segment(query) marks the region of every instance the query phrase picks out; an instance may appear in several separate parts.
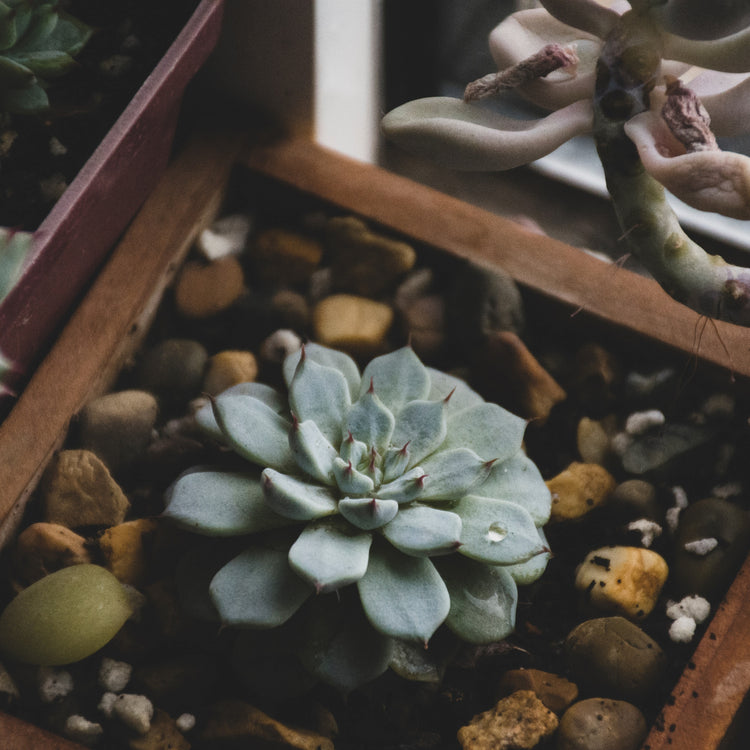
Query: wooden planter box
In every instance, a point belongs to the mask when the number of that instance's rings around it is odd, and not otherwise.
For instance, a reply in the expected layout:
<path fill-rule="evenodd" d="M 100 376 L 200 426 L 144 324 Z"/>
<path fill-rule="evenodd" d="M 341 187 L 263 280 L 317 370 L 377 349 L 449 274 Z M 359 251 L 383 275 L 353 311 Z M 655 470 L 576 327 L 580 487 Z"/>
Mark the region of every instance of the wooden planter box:
<path fill-rule="evenodd" d="M 186 86 L 206 60 L 219 38 L 224 0 L 202 0 L 181 32 L 74 180 L 36 231 L 29 259 L 17 284 L 0 303 L 0 352 L 16 365 L 9 386 L 18 390 L 59 329 L 66 316 L 126 226 L 158 181 L 169 159 L 181 101 Z M 0 400 L 0 419 L 10 406 Z"/>
<path fill-rule="evenodd" d="M 479 262 L 500 265 L 530 294 L 546 299 L 561 317 L 581 307 L 585 310 L 569 324 L 604 327 L 615 337 L 635 338 L 653 347 L 667 347 L 692 357 L 697 315 L 670 300 L 654 282 L 622 269 L 613 274 L 610 266 L 565 244 L 533 234 L 514 223 L 374 167 L 330 153 L 303 139 L 249 147 L 236 132 L 197 138 L 171 166 L 131 226 L 0 430 L 0 547 L 12 537 L 45 465 L 62 443 L 71 419 L 89 399 L 109 388 L 122 365 L 140 343 L 163 293 L 198 233 L 219 211 L 232 167 L 237 163 L 442 250 Z M 716 750 L 729 730 L 750 685 L 750 559 L 741 570 L 698 645 L 690 663 L 644 745 L 644 749 Z M 730 367 L 744 388 L 750 375 L 750 350 L 747 331 L 718 323 L 724 345 L 714 336 L 705 336 L 698 355 L 705 367 Z M 0 713 L 0 734 L 3 750 L 72 750 L 80 747 Z"/>

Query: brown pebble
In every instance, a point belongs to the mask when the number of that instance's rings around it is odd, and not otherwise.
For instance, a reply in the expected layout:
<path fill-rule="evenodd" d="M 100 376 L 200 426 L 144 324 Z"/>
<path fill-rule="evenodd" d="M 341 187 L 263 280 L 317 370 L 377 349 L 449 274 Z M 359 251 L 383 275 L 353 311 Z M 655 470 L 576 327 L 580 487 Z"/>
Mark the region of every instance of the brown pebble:
<path fill-rule="evenodd" d="M 267 283 L 279 285 L 283 284 L 296 285 L 307 281 L 321 261 L 323 249 L 319 242 L 296 232 L 280 228 L 271 228 L 259 233 L 251 249 L 251 254 L 258 276 Z"/>
<path fill-rule="evenodd" d="M 86 539 L 63 525 L 39 522 L 30 525 L 18 535 L 12 555 L 12 566 L 14 578 L 22 585 L 26 586 L 61 568 L 77 564 L 92 563 L 91 555 L 86 543 Z"/>
<path fill-rule="evenodd" d="M 98 541 L 100 551 L 104 558 L 106 567 L 123 583 L 137 586 L 141 584 L 145 578 L 148 567 L 146 551 L 146 540 L 155 533 L 157 526 L 156 519 L 141 518 L 111 527 L 104 531 Z"/>
<path fill-rule="evenodd" d="M 226 310 L 237 300 L 244 288 L 244 273 L 237 258 L 229 256 L 207 264 L 189 261 L 183 266 L 175 287 L 175 300 L 178 310 L 188 318 L 206 318 Z"/>
<path fill-rule="evenodd" d="M 506 696 L 521 690 L 532 690 L 546 707 L 559 716 L 578 698 L 578 687 L 572 682 L 556 674 L 536 669 L 525 669 L 521 668 L 505 672 L 498 684 L 499 695 Z"/>

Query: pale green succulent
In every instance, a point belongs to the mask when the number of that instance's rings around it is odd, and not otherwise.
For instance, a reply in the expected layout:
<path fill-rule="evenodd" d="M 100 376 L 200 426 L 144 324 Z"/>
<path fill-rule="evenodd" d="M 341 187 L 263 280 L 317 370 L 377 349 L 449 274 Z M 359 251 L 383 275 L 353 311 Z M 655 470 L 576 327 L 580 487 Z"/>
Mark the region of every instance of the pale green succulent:
<path fill-rule="evenodd" d="M 74 58 L 82 49 L 92 34 L 92 28 L 58 8 L 58 2 L 43 2 L 39 0 L 0 0 L 0 111 L 12 113 L 30 113 L 44 110 L 50 105 L 45 89 L 49 81 L 61 76 L 74 65 Z"/>
<path fill-rule="evenodd" d="M 535 464 L 521 450 L 526 421 L 483 399 L 459 379 L 424 366 L 409 346 L 370 361 L 362 374 L 348 355 L 310 343 L 283 363 L 289 398 L 267 386 L 253 382 L 227 390 L 196 415 L 203 428 L 264 471 L 241 473 L 199 468 L 182 475 L 170 489 L 165 516 L 184 528 L 212 536 L 248 535 L 248 548 L 218 570 L 209 583 L 210 596 L 221 620 L 228 625 L 250 628 L 273 628 L 285 624 L 300 608 L 315 619 L 302 629 L 309 642 L 299 647 L 303 662 L 319 679 L 348 687 L 376 676 L 397 660 L 400 673 L 420 670 L 405 665 L 404 644 L 424 646 L 442 623 L 466 642 L 487 643 L 504 639 L 514 628 L 518 583 L 530 583 L 544 571 L 549 554 L 542 529 L 550 513 L 550 494 Z M 323 603 L 333 610 L 354 606 L 366 617 L 324 613 Z"/>

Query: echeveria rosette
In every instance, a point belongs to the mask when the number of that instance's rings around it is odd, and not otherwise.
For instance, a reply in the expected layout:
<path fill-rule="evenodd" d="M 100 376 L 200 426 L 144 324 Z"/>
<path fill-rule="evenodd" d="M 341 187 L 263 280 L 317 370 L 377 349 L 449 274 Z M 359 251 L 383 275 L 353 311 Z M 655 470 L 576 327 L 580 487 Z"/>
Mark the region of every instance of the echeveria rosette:
<path fill-rule="evenodd" d="M 0 0 L 0 111 L 14 113 L 33 113 L 45 110 L 49 105 L 46 89 L 49 82 L 65 74 L 75 63 L 74 58 L 83 48 L 92 34 L 92 28 L 61 10 L 58 2 L 44 2 L 40 0 Z"/>
<path fill-rule="evenodd" d="M 212 537 L 247 535 L 248 547 L 222 567 L 211 579 L 210 595 L 222 622 L 232 626 L 263 629 L 283 626 L 301 609 L 314 620 L 303 631 L 317 634 L 300 647 L 304 663 L 320 678 L 347 687 L 378 675 L 394 660 L 394 641 L 425 645 L 443 623 L 462 639 L 476 644 L 503 640 L 514 628 L 518 583 L 530 583 L 543 573 L 549 555 L 542 529 L 550 514 L 550 494 L 537 468 L 521 449 L 526 422 L 495 404 L 487 403 L 461 380 L 424 366 L 409 346 L 370 361 L 362 374 L 350 356 L 312 343 L 286 359 L 284 368 L 289 400 L 268 386 L 251 382 L 228 390 L 196 415 L 202 428 L 263 471 L 230 472 L 201 468 L 181 476 L 171 488 L 165 516 L 182 527 Z M 338 614 L 325 614 L 324 602 Z"/>
<path fill-rule="evenodd" d="M 576 54 L 576 63 L 520 81 L 514 88 L 530 101 L 552 113 L 533 121 L 505 117 L 473 102 L 439 97 L 411 101 L 387 114 L 382 123 L 387 137 L 407 149 L 457 169 L 492 170 L 513 168 L 543 157 L 575 135 L 593 133 L 626 244 L 671 295 L 703 315 L 744 325 L 750 325 L 750 272 L 706 253 L 685 235 L 666 200 L 662 186 L 693 207 L 742 219 L 750 218 L 750 158 L 718 149 L 714 141 L 710 148 L 683 141 L 663 112 L 666 99 L 685 119 L 704 119 L 715 136 L 732 136 L 748 132 L 750 119 L 750 27 L 742 27 L 747 12 L 739 10 L 715 29 L 734 32 L 714 39 L 708 27 L 702 40 L 686 39 L 670 31 L 682 9 L 690 13 L 689 1 L 636 0 L 605 3 L 594 0 L 542 0 L 543 8 L 515 12 L 490 34 L 490 49 L 502 77 L 509 71 L 526 70 L 536 54 L 555 43 Z M 668 96 L 671 80 L 680 78 L 696 97 L 696 108 L 688 98 Z"/>

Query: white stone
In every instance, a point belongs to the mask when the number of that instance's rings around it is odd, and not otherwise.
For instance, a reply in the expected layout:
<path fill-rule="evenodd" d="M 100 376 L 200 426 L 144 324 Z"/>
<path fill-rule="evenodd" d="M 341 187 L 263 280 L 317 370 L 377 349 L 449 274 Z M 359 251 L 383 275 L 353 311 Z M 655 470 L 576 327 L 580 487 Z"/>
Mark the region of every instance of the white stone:
<path fill-rule="evenodd" d="M 302 344 L 302 340 L 294 331 L 287 329 L 279 329 L 266 338 L 262 343 L 259 350 L 260 357 L 267 362 L 276 363 L 281 363 L 290 354 L 299 350 Z"/>
<path fill-rule="evenodd" d="M 641 535 L 641 542 L 644 547 L 650 547 L 656 537 L 660 536 L 662 532 L 662 527 L 657 523 L 651 520 L 645 518 L 641 518 L 630 522 L 627 527 L 629 531 L 638 531 Z"/>
<path fill-rule="evenodd" d="M 695 633 L 696 623 L 692 618 L 686 616 L 682 616 L 674 620 L 669 630 L 669 636 L 672 641 L 686 643 L 691 641 Z"/>
<path fill-rule="evenodd" d="M 148 732 L 150 728 L 154 710 L 153 704 L 146 696 L 137 694 L 121 694 L 117 696 L 113 706 L 113 715 L 126 725 L 139 734 L 144 734 Z"/>
<path fill-rule="evenodd" d="M 196 722 L 196 718 L 193 714 L 187 713 L 183 713 L 177 718 L 175 722 L 178 729 L 183 733 L 191 731 L 195 726 Z"/>
<path fill-rule="evenodd" d="M 626 433 L 630 435 L 639 435 L 644 433 L 654 427 L 663 425 L 666 420 L 664 415 L 660 410 L 652 409 L 633 413 L 626 418 L 625 429 Z"/>
<path fill-rule="evenodd" d="M 66 736 L 74 741 L 86 744 L 93 743 L 105 733 L 100 723 L 90 721 L 81 715 L 76 714 L 68 717 L 66 721 L 64 731 Z"/>
<path fill-rule="evenodd" d="M 252 222 L 249 216 L 242 214 L 231 214 L 223 217 L 214 222 L 211 226 L 200 233 L 197 241 L 197 245 L 202 254 L 209 260 L 213 261 L 231 255 L 239 255 L 244 249 L 252 226 Z"/>
<path fill-rule="evenodd" d="M 705 556 L 715 549 L 718 545 L 718 540 L 712 537 L 693 541 L 684 544 L 684 549 L 687 551 L 699 556 Z"/>
<path fill-rule="evenodd" d="M 51 667 L 40 667 L 38 675 L 39 683 L 38 688 L 40 699 L 45 703 L 51 703 L 70 694 L 74 688 L 74 682 L 71 673 L 65 670 Z"/>
<path fill-rule="evenodd" d="M 99 685 L 107 691 L 117 693 L 124 690 L 130 679 L 132 672 L 132 666 L 128 663 L 105 657 L 101 663 L 98 677 Z"/>

